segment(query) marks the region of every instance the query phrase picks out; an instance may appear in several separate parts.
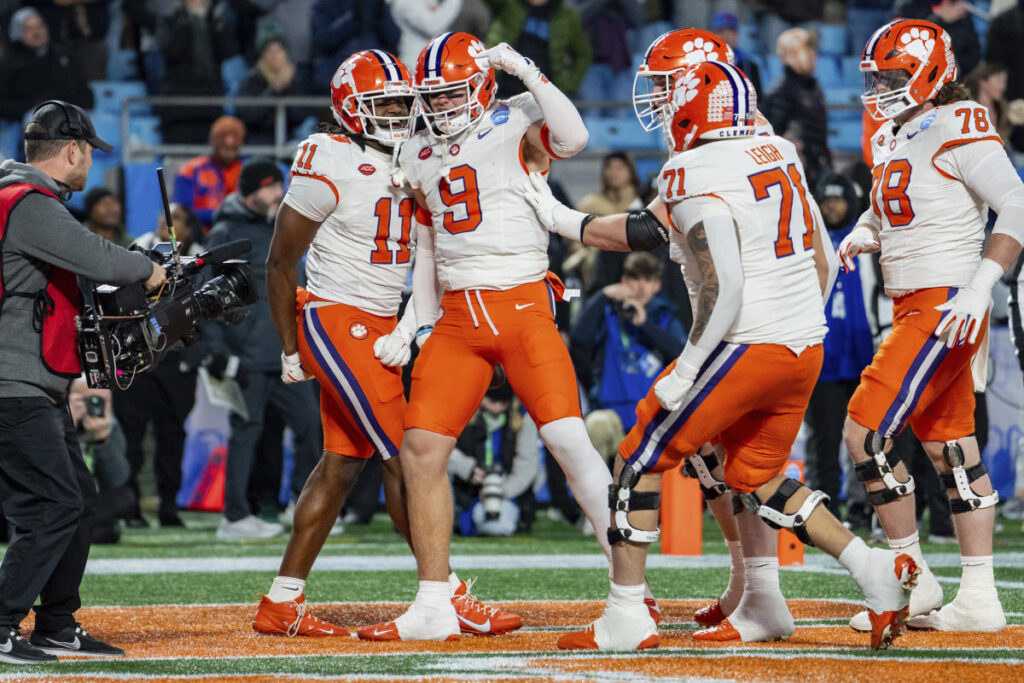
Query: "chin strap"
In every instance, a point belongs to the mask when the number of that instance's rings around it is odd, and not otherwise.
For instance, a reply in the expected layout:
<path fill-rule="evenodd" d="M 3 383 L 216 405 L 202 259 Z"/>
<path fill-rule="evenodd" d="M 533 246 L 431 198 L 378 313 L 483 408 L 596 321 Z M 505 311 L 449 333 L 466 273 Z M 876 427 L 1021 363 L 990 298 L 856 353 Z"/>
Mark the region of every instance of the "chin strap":
<path fill-rule="evenodd" d="M 993 489 L 992 493 L 980 497 L 969 485 L 989 473 L 982 461 L 968 469 L 964 465 L 965 459 L 961 448 L 956 440 L 950 440 L 944 445 L 943 454 L 944 460 L 952 469 L 952 473 L 938 473 L 939 479 L 945 488 L 958 490 L 959 499 L 949 498 L 951 513 L 958 514 L 991 507 L 997 504 L 999 500 L 998 492 Z"/>
<path fill-rule="evenodd" d="M 609 506 L 612 511 L 615 528 L 608 528 L 608 539 L 610 546 L 625 540 L 640 543 L 654 543 L 660 538 L 660 528 L 652 531 L 639 529 L 632 526 L 628 519 L 628 513 L 633 510 L 658 510 L 660 505 L 660 492 L 637 492 L 633 490 L 642 475 L 627 464 L 620 473 L 618 484 L 609 485 Z"/>

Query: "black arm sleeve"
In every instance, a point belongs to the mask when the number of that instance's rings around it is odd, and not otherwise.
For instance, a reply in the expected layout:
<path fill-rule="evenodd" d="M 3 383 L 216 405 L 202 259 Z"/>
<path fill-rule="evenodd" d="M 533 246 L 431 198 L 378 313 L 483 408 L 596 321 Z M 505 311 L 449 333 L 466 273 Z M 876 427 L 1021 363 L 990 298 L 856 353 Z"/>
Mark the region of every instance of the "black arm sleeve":
<path fill-rule="evenodd" d="M 649 209 L 645 209 L 637 211 L 632 211 L 627 214 L 626 227 L 626 238 L 628 246 L 634 251 L 650 251 L 668 242 L 668 233 L 666 229 Z"/>

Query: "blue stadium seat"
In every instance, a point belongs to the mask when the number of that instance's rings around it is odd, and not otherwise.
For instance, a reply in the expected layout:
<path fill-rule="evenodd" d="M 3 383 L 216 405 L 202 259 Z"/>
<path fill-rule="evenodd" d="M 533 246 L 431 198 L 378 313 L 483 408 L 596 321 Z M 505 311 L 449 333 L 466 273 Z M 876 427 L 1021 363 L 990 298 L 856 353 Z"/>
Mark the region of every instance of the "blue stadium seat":
<path fill-rule="evenodd" d="M 849 56 L 841 58 L 841 69 L 843 81 L 846 86 L 853 87 L 860 89 L 863 83 L 863 77 L 859 70 L 860 56 Z"/>
<path fill-rule="evenodd" d="M 848 35 L 847 26 L 844 24 L 821 24 L 818 29 L 820 39 L 819 50 L 820 55 L 840 56 L 846 54 L 847 50 Z"/>
<path fill-rule="evenodd" d="M 860 106 L 860 101 L 861 89 L 843 86 L 829 88 L 824 90 L 825 100 L 827 105 L 853 105 Z"/>
<path fill-rule="evenodd" d="M 590 134 L 590 140 L 589 147 L 597 149 L 656 149 L 662 145 L 662 136 L 659 132 L 651 133 L 645 132 L 634 117 L 616 117 L 612 118 L 588 116 L 584 118 L 584 122 Z"/>
<path fill-rule="evenodd" d="M 138 236 L 153 229 L 156 224 L 157 217 L 162 208 L 162 200 L 156 173 L 157 163 L 127 163 L 124 170 L 125 204 L 126 227 L 129 235 Z M 173 183 L 173 177 L 164 177 L 167 183 Z M 168 193 L 172 191 L 172 187 L 167 187 Z"/>
<path fill-rule="evenodd" d="M 100 138 L 110 143 L 115 148 L 108 156 L 120 159 L 122 139 L 121 132 L 121 118 L 119 114 L 113 114 L 96 110 L 89 115 Z"/>
<path fill-rule="evenodd" d="M 739 24 L 738 31 L 738 40 L 737 45 L 739 49 L 748 54 L 756 54 L 760 52 L 758 41 L 758 29 L 756 24 L 749 22 Z"/>
<path fill-rule="evenodd" d="M 130 121 L 130 137 L 133 143 L 149 146 L 156 146 L 162 144 L 161 120 L 155 116 L 133 116 Z"/>
<path fill-rule="evenodd" d="M 827 89 L 842 86 L 844 83 L 839 63 L 836 57 L 822 54 L 817 57 L 815 76 L 821 85 L 823 89 Z"/>
<path fill-rule="evenodd" d="M 139 73 L 138 54 L 133 50 L 110 50 L 108 54 L 107 65 L 107 79 L 111 81 L 123 81 L 139 78 L 140 72 Z"/>
<path fill-rule="evenodd" d="M 121 116 L 121 105 L 123 100 L 130 97 L 143 97 L 147 95 L 144 81 L 93 81 L 88 84 L 93 92 L 95 103 L 94 107 L 96 111 Z M 133 105 L 133 112 L 141 111 L 145 105 Z"/>
<path fill-rule="evenodd" d="M 761 76 L 762 85 L 766 92 L 771 90 L 774 85 L 781 77 L 783 73 L 783 67 L 778 57 L 774 55 L 769 55 L 764 58 Z"/>
<path fill-rule="evenodd" d="M 20 122 L 12 121 L 0 121 L 0 158 L 11 159 L 17 159 L 23 157 L 23 148 L 22 127 Z"/>
<path fill-rule="evenodd" d="M 861 152 L 861 138 L 863 131 L 860 111 L 846 111 L 830 112 L 829 119 L 829 131 L 828 142 L 830 149 L 834 152 Z"/>

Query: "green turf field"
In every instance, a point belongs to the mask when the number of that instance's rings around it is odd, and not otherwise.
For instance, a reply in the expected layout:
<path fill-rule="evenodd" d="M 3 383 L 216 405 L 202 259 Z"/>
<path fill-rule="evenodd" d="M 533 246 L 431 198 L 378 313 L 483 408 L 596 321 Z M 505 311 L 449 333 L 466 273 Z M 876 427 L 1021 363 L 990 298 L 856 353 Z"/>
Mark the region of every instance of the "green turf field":
<path fill-rule="evenodd" d="M 454 647 L 451 652 L 343 651 L 333 646 L 326 655 L 308 648 L 290 653 L 286 647 L 300 639 L 257 638 L 251 634 L 247 620 L 255 608 L 255 597 L 268 589 L 287 539 L 229 543 L 217 541 L 214 534 L 219 515 L 185 514 L 188 530 L 126 530 L 120 545 L 94 547 L 81 593 L 85 607 L 132 607 L 174 605 L 217 605 L 230 612 L 228 628 L 247 640 L 243 653 L 224 651 L 213 657 L 190 657 L 186 647 L 179 656 L 130 655 L 126 660 L 65 662 L 41 667 L 16 667 L 0 664 L 0 679 L 39 673 L 63 681 L 71 677 L 170 678 L 217 677 L 234 674 L 297 677 L 342 675 L 357 678 L 434 677 L 486 679 L 496 676 L 495 661 L 515 663 L 508 677 L 544 677 L 536 664 L 519 663 L 526 654 L 535 659 L 544 655 L 586 659 L 587 654 L 539 650 L 503 652 L 500 638 L 489 638 L 491 651 Z M 453 539 L 453 565 L 463 578 L 477 577 L 475 593 L 485 601 L 599 601 L 607 595 L 607 570 L 600 567 L 603 557 L 595 540 L 581 536 L 578 529 L 540 517 L 531 535 L 504 539 Z M 307 587 L 307 599 L 314 604 L 411 601 L 416 591 L 416 578 L 406 546 L 382 514 L 369 525 L 347 527 L 343 536 L 330 539 L 321 556 L 326 565 L 360 569 L 314 569 Z M 714 600 L 728 582 L 728 556 L 712 517 L 704 517 L 704 556 L 680 561 L 652 557 L 649 579 L 655 594 L 662 600 Z M 788 598 L 859 601 L 859 591 L 837 563 L 808 548 L 805 567 L 781 572 L 781 587 Z M 1000 519 L 1004 527 L 996 539 L 995 576 L 1009 624 L 1024 625 L 1024 541 L 1018 523 Z M 897 649 L 881 653 L 825 643 L 800 650 L 798 657 L 893 658 L 942 661 L 955 655 L 942 648 Z M 959 571 L 955 546 L 924 544 L 949 600 L 955 593 Z M 1019 646 L 977 648 L 969 657 L 994 663 L 1024 662 L 1024 651 Z M 651 659 L 708 657 L 712 653 L 676 641 L 646 657 Z M 797 627 L 845 627 L 847 616 L 797 619 Z M 681 636 L 696 626 L 688 620 L 667 619 L 660 631 Z M 557 633 L 571 627 L 552 623 L 532 627 L 527 617 L 523 632 Z M 644 680 L 645 674 L 609 673 L 609 680 Z M 744 651 L 742 646 L 714 652 L 716 656 Z M 563 680 L 580 679 L 577 673 L 559 671 Z M 144 642 L 148 638 L 129 633 L 128 642 Z M 103 633 L 117 643 L 118 634 Z M 755 680 L 774 680 L 770 673 Z"/>

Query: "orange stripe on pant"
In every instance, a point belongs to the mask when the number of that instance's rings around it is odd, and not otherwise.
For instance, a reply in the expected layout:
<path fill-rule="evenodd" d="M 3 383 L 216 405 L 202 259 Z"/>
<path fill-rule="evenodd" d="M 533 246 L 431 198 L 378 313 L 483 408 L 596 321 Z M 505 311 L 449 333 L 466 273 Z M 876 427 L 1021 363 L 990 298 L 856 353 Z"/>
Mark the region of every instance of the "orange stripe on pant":
<path fill-rule="evenodd" d="M 464 290 L 446 292 L 441 302 L 443 313 L 416 361 L 405 422 L 405 428 L 418 428 L 457 438 L 483 398 L 491 379 L 494 366 L 501 363 L 511 386 L 539 428 L 552 421 L 566 417 L 581 417 L 576 376 L 567 350 L 554 322 L 554 293 L 548 282 L 543 280 L 502 291 Z"/>
<path fill-rule="evenodd" d="M 730 487 L 743 492 L 753 491 L 779 473 L 788 458 L 822 364 L 823 350 L 820 344 L 804 349 L 799 356 L 786 346 L 767 344 L 748 345 L 721 343 L 702 368 L 682 407 L 672 413 L 663 409 L 656 399 L 653 387 L 637 407 L 638 421 L 619 448 L 619 454 L 629 462 L 641 465 L 642 471 L 661 472 L 677 466 L 682 458 L 690 456 L 704 443 L 718 438 L 726 449 L 725 480 Z M 661 376 L 675 368 L 673 362 Z"/>
<path fill-rule="evenodd" d="M 974 432 L 974 387 L 970 362 L 984 336 L 979 335 L 978 342 L 948 349 L 943 341 L 934 336 L 934 330 L 946 313 L 935 310 L 935 306 L 945 303 L 956 293 L 957 288 L 928 288 L 894 299 L 894 317 L 892 330 L 878 349 L 871 364 L 862 373 L 860 383 L 849 404 L 849 417 L 860 425 L 888 437 L 897 436 L 908 423 L 918 438 L 925 441 L 943 441 L 964 437 Z M 988 329 L 987 315 L 982 330 Z"/>
<path fill-rule="evenodd" d="M 405 400 L 400 368 L 385 367 L 373 354 L 375 339 L 394 331 L 397 318 L 376 316 L 349 305 L 325 301 L 300 288 L 298 303 L 298 347 L 303 366 L 315 375 L 321 386 L 320 401 L 325 450 L 352 457 L 370 458 L 376 450 L 385 458 L 397 455 L 401 446 Z"/>

